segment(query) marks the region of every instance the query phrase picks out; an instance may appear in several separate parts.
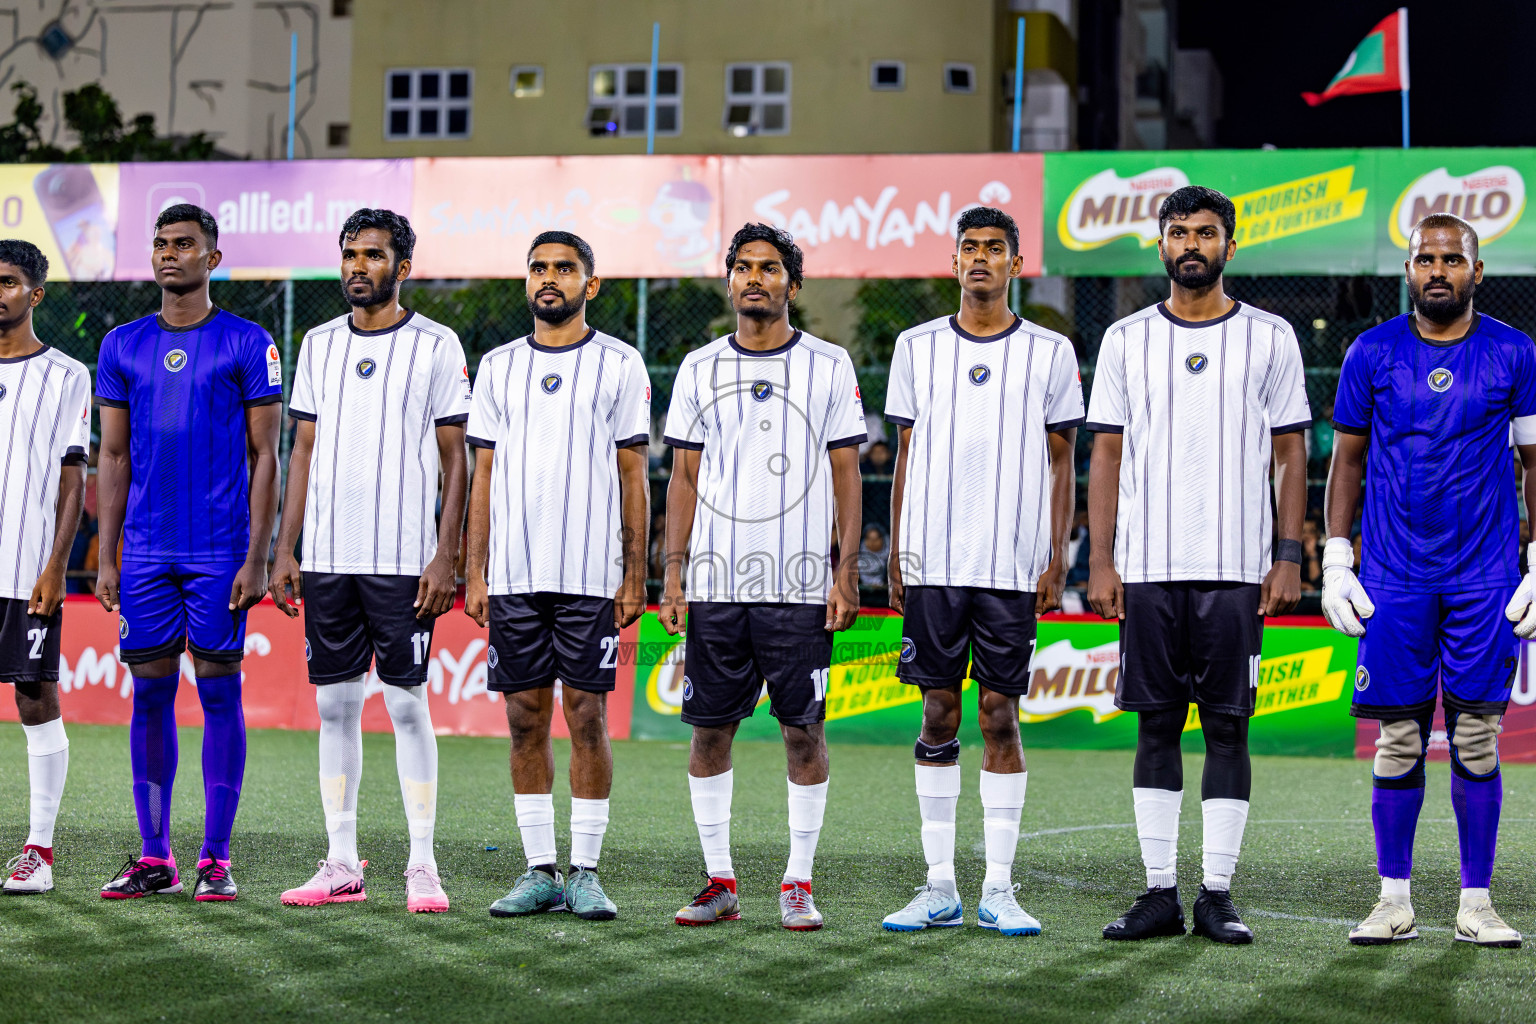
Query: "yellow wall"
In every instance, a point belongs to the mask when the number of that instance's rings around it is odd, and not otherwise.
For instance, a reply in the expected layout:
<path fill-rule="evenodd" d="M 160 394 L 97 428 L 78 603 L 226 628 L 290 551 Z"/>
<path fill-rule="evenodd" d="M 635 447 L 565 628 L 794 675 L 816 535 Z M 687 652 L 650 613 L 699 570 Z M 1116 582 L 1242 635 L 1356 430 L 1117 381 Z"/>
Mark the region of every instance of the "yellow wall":
<path fill-rule="evenodd" d="M 992 148 L 999 95 L 994 40 L 1001 5 L 995 0 L 733 0 L 571 0 L 556 4 L 526 0 L 436 0 L 430 3 L 393 0 L 356 0 L 353 17 L 350 155 L 354 157 L 644 153 L 645 137 L 592 137 L 587 132 L 588 70 L 592 64 L 649 61 L 652 20 L 661 22 L 661 62 L 684 65 L 682 134 L 656 138 L 658 153 L 820 153 L 985 151 Z M 475 71 L 472 137 L 466 140 L 386 141 L 383 131 L 385 72 L 392 67 L 472 67 Z M 792 63 L 791 131 L 786 135 L 737 138 L 723 127 L 726 65 L 735 61 L 777 61 Z M 545 93 L 539 98 L 514 98 L 508 83 L 512 66 L 543 64 Z M 869 89 L 871 60 L 906 62 L 906 88 L 898 93 Z M 942 69 L 946 60 L 972 63 L 978 87 L 971 95 L 943 92 Z"/>

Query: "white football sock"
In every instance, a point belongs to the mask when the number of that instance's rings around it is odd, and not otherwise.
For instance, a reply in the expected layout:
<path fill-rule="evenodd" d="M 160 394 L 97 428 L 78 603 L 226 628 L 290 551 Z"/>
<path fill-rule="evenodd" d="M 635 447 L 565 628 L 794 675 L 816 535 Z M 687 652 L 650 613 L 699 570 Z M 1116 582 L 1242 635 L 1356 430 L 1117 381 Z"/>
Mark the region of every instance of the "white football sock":
<path fill-rule="evenodd" d="M 61 718 L 35 726 L 23 726 L 27 743 L 30 786 L 30 831 L 25 844 L 48 848 L 52 847 L 54 829 L 68 768 L 68 742 Z"/>
<path fill-rule="evenodd" d="M 1489 900 L 1489 888 L 1461 888 L 1460 893 L 1460 906 L 1464 908 L 1476 903 Z"/>
<path fill-rule="evenodd" d="M 528 867 L 556 864 L 557 851 L 554 824 L 553 795 L 549 793 L 536 794 L 514 794 L 514 806 Z"/>
<path fill-rule="evenodd" d="M 1021 814 L 1027 787 L 1027 772 L 1002 774 L 981 770 L 980 775 L 980 796 L 984 814 L 984 831 L 986 862 L 985 884 L 998 883 L 1011 883 L 1011 868 L 1015 857 L 1020 828 Z"/>
<path fill-rule="evenodd" d="M 596 868 L 609 819 L 609 799 L 587 799 L 571 797 L 571 864 L 575 867 Z"/>
<path fill-rule="evenodd" d="M 1381 898 L 1407 903 L 1410 899 L 1410 880 L 1381 877 Z"/>
<path fill-rule="evenodd" d="M 809 785 L 799 785 L 788 781 L 788 820 L 790 831 L 790 852 L 783 882 L 810 881 L 815 851 L 824 819 L 828 782 Z"/>
<path fill-rule="evenodd" d="M 1149 888 L 1170 888 L 1177 886 L 1177 850 L 1178 828 L 1183 792 L 1139 787 L 1132 789 L 1138 834 Z"/>
<path fill-rule="evenodd" d="M 733 782 L 733 769 L 721 774 L 704 778 L 688 776 L 694 815 L 705 859 L 707 873 L 713 878 L 735 878 L 730 850 L 730 823 Z"/>
<path fill-rule="evenodd" d="M 1250 806 L 1249 801 L 1229 798 L 1214 798 L 1202 800 L 1204 887 L 1214 891 L 1229 891 L 1239 854 Z"/>
<path fill-rule="evenodd" d="M 917 764 L 915 768 L 915 782 L 921 818 L 921 839 L 928 868 L 927 879 L 930 883 L 940 882 L 952 891 L 955 883 L 954 862 L 957 805 L 961 788 L 959 764 L 940 766 Z"/>
<path fill-rule="evenodd" d="M 315 686 L 320 719 L 319 742 L 319 782 L 329 841 L 327 859 L 339 861 L 356 869 L 359 865 L 357 842 L 357 799 L 362 761 L 361 721 L 365 696 L 365 675 L 343 681 Z"/>
<path fill-rule="evenodd" d="M 426 685 L 404 687 L 384 685 L 384 698 L 394 727 L 397 767 L 410 838 L 410 849 L 407 867 L 423 865 L 436 872 L 437 868 L 433 848 L 438 777 L 438 762 L 436 738 L 431 722 Z"/>

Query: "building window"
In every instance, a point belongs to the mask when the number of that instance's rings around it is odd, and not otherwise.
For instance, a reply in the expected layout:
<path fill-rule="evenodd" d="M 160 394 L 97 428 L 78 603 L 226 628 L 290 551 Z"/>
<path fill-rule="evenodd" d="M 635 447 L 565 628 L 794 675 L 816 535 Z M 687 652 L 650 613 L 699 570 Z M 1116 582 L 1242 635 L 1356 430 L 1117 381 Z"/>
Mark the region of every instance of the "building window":
<path fill-rule="evenodd" d="M 649 63 L 593 65 L 589 74 L 589 101 L 587 125 L 591 136 L 624 136 L 645 135 L 650 71 Z M 681 132 L 682 83 L 683 71 L 680 64 L 658 64 L 655 94 L 655 134 L 674 136 Z"/>
<path fill-rule="evenodd" d="M 329 123 L 327 127 L 327 147 L 332 148 L 346 148 L 349 144 L 349 123 Z"/>
<path fill-rule="evenodd" d="M 353 0 L 332 0 L 331 7 L 331 13 L 333 18 L 343 18 L 350 17 L 352 13 Z"/>
<path fill-rule="evenodd" d="M 944 64 L 944 91 L 952 93 L 974 93 L 976 79 L 974 66 L 969 63 L 952 63 Z"/>
<path fill-rule="evenodd" d="M 726 66 L 726 98 L 723 127 L 738 137 L 756 134 L 775 135 L 787 134 L 790 128 L 791 67 L 788 62 L 731 64 Z"/>
<path fill-rule="evenodd" d="M 871 63 L 870 84 L 871 89 L 878 91 L 900 91 L 904 89 L 905 79 L 905 70 L 904 63 L 899 61 L 875 61 Z"/>
<path fill-rule="evenodd" d="M 427 69 L 397 69 L 389 71 L 386 76 L 385 137 L 392 140 L 428 138 L 468 138 L 471 132 L 471 114 L 473 87 L 473 70 L 458 68 L 452 69 L 431 68 Z"/>
<path fill-rule="evenodd" d="M 542 96 L 544 88 L 543 82 L 544 74 L 543 67 L 536 65 L 525 65 L 511 68 L 510 86 L 513 96 L 517 98 L 530 98 Z"/>

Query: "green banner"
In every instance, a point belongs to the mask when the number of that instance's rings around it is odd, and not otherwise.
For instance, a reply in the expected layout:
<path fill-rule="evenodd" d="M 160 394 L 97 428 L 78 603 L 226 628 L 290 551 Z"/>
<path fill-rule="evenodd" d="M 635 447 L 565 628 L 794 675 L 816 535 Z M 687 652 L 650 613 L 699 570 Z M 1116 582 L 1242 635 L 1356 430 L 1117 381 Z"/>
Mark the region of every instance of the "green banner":
<path fill-rule="evenodd" d="M 1154 275 L 1163 273 L 1156 251 L 1159 206 L 1169 193 L 1188 184 L 1208 185 L 1230 196 L 1237 208 L 1237 254 L 1229 270 L 1236 274 L 1339 274 L 1376 272 L 1372 229 L 1377 197 L 1371 186 L 1377 152 L 1357 150 L 1312 150 L 1308 151 L 1186 151 L 1047 154 L 1045 167 L 1044 262 L 1048 274 L 1099 275 Z"/>
<path fill-rule="evenodd" d="M 1044 162 L 1043 257 L 1046 274 L 1152 276 L 1163 272 L 1156 253 L 1158 206 L 1172 190 L 1190 184 L 1208 185 L 1227 194 L 1236 205 L 1238 251 L 1228 273 L 1243 275 L 1401 274 L 1411 227 L 1430 212 L 1449 212 L 1467 219 L 1479 233 L 1487 275 L 1536 274 L 1536 223 L 1525 220 L 1526 178 L 1536 174 L 1536 149 L 1343 149 L 1339 150 L 1107 152 L 1047 154 Z"/>
<path fill-rule="evenodd" d="M 1401 275 L 1412 226 L 1429 213 L 1444 212 L 1463 217 L 1477 230 L 1486 275 L 1536 275 L 1536 221 L 1526 219 L 1526 178 L 1536 179 L 1536 149 L 1388 149 L 1377 153 L 1378 211 L 1375 239 L 1378 274 Z"/>
<path fill-rule="evenodd" d="M 1348 713 L 1357 643 L 1326 627 L 1275 627 L 1265 629 L 1256 714 L 1249 736 L 1253 753 L 1349 757 L 1354 753 L 1354 724 Z M 1113 699 L 1119 669 L 1118 628 L 1112 623 L 1047 619 L 1040 624 L 1029 695 L 1019 702 L 1024 746 L 1130 750 L 1135 745 L 1136 719 L 1115 709 Z M 827 695 L 827 736 L 837 742 L 908 744 L 916 737 L 921 717 L 920 691 L 895 677 L 901 642 L 901 618 L 889 615 L 867 615 L 836 639 Z M 679 720 L 684 683 L 682 642 L 665 634 L 655 616 L 644 616 L 640 628 L 632 733 L 634 738 L 686 740 L 691 730 Z M 779 729 L 768 711 L 766 694 L 737 734 L 744 739 L 779 739 Z M 965 682 L 962 742 L 979 743 L 975 685 Z M 1198 716 L 1192 708 L 1188 730 L 1199 731 Z"/>

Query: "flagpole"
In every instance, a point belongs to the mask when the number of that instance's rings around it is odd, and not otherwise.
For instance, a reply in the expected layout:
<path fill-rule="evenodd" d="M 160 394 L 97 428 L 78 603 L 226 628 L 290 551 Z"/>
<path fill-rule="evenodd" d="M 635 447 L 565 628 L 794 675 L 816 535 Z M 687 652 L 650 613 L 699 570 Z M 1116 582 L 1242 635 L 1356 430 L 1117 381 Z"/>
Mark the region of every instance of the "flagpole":
<path fill-rule="evenodd" d="M 1401 120 L 1402 148 L 1410 149 L 1409 90 L 1408 35 L 1407 24 L 1408 12 L 1406 6 L 1398 9 L 1398 26 L 1399 32 L 1398 49 L 1399 75 L 1401 87 Z M 1409 303 L 1407 282 L 1405 275 L 1400 283 L 1400 313 L 1408 313 Z"/>

